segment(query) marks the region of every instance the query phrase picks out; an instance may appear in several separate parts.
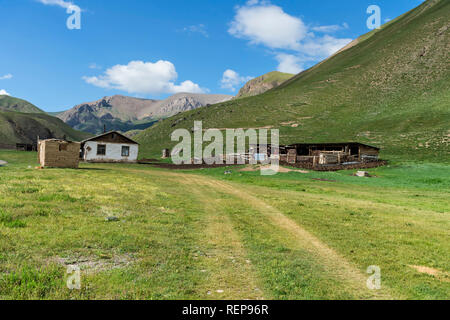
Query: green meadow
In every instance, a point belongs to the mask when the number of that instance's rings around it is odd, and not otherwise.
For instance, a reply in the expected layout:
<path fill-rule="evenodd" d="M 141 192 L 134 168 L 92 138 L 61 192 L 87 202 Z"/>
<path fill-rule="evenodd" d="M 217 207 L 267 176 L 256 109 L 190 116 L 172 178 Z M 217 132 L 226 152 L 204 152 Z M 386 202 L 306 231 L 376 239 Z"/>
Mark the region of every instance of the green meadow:
<path fill-rule="evenodd" d="M 243 166 L 185 171 L 171 171 L 143 165 L 107 164 L 81 164 L 80 169 L 51 169 L 37 170 L 36 154 L 0 150 L 0 159 L 8 162 L 0 171 L 0 299 L 450 299 L 450 205 L 449 201 L 450 179 L 448 163 L 392 162 L 389 166 L 370 170 L 372 178 L 353 177 L 354 170 L 329 173 L 292 171 L 271 176 L 261 176 L 259 171 L 242 170 Z M 81 268 L 81 290 L 71 290 L 67 288 L 68 267 L 73 265 Z M 366 283 L 370 275 L 366 271 L 369 266 L 378 266 L 381 271 L 381 290 L 368 290 Z"/>

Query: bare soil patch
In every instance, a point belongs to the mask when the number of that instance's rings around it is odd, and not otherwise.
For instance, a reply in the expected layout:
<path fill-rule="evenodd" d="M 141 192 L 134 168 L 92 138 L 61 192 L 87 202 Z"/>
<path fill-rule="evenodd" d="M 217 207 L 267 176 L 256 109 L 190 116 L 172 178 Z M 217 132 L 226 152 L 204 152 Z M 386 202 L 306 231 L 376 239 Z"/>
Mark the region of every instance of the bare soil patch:
<path fill-rule="evenodd" d="M 439 280 L 447 282 L 450 282 L 450 275 L 446 272 L 433 268 L 425 266 L 411 265 L 408 266 L 410 267 L 417 271 L 417 272 L 429 275 L 439 279 Z"/>
<path fill-rule="evenodd" d="M 120 255 L 117 255 L 100 257 L 96 256 L 64 257 L 57 257 L 50 260 L 60 265 L 68 267 L 73 266 L 79 267 L 81 271 L 90 274 L 114 269 L 123 268 L 129 265 L 133 262 L 134 259 L 131 255 L 124 254 Z"/>

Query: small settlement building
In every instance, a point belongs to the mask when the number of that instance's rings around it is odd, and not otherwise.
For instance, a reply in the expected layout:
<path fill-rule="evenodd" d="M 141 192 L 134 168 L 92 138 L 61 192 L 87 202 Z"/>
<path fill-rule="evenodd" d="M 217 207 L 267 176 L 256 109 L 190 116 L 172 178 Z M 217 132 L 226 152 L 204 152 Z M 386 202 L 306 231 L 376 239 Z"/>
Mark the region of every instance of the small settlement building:
<path fill-rule="evenodd" d="M 38 159 L 41 167 L 66 168 L 78 168 L 79 164 L 80 143 L 56 139 L 38 140 Z"/>
<path fill-rule="evenodd" d="M 294 144 L 280 147 L 281 160 L 289 163 L 310 162 L 316 165 L 325 165 L 358 163 L 377 162 L 379 159 L 379 155 L 380 149 L 376 147 L 360 143 L 352 142 L 346 143 L 338 143 Z"/>
<path fill-rule="evenodd" d="M 139 144 L 131 139 L 116 131 L 111 131 L 88 139 L 81 142 L 81 151 L 80 155 L 81 159 L 87 162 L 97 162 L 106 163 L 113 162 L 111 163 L 119 162 L 132 163 L 137 161 L 139 149 Z"/>

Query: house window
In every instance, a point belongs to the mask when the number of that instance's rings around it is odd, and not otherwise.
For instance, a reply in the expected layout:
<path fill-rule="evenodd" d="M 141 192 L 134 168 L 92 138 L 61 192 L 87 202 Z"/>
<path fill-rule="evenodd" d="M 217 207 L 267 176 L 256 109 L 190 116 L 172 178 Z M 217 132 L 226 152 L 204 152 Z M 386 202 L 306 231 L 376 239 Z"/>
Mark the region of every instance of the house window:
<path fill-rule="evenodd" d="M 102 156 L 106 155 L 106 145 L 99 144 L 98 146 L 97 144 L 97 155 L 104 155 Z"/>
<path fill-rule="evenodd" d="M 122 146 L 122 156 L 124 157 L 128 157 L 130 154 L 130 147 L 128 146 Z"/>

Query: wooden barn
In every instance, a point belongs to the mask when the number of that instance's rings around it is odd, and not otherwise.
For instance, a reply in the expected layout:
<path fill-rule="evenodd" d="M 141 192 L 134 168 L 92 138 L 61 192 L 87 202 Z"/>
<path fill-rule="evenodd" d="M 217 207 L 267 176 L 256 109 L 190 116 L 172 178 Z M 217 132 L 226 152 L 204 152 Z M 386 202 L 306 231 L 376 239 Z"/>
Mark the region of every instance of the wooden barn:
<path fill-rule="evenodd" d="M 289 163 L 306 162 L 311 162 L 315 165 L 325 165 L 340 164 L 360 162 L 375 162 L 379 160 L 379 155 L 380 149 L 376 147 L 356 142 L 346 142 L 344 143 L 306 143 L 294 144 L 280 147 L 280 156 L 281 160 Z"/>

